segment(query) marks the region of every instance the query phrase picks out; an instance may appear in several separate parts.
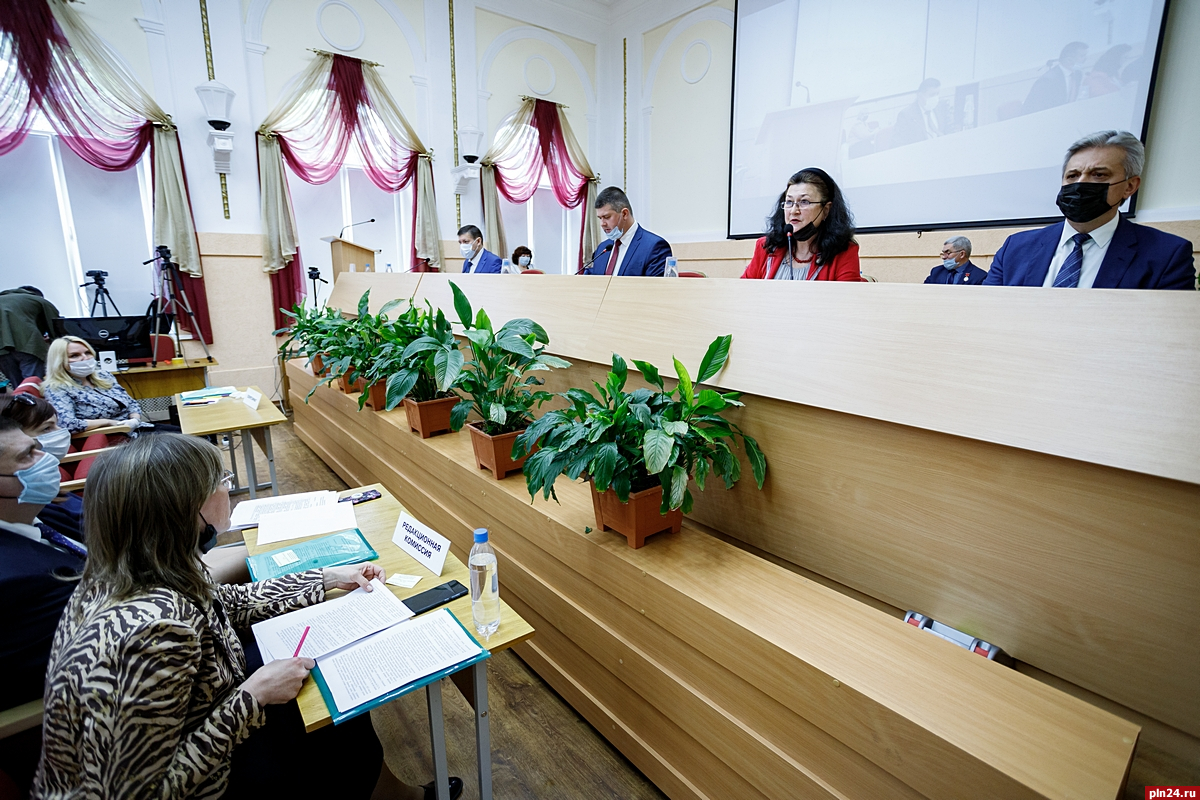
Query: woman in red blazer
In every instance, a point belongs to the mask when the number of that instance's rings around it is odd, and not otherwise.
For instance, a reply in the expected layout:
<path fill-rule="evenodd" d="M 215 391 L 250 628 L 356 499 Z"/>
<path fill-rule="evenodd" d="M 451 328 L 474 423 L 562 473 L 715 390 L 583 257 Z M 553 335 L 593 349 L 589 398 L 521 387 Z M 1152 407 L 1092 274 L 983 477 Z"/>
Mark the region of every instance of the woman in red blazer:
<path fill-rule="evenodd" d="M 803 280 L 862 281 L 860 270 L 857 244 L 854 240 L 853 220 L 840 189 L 829 175 L 819 168 L 807 168 L 791 176 L 778 206 L 768 220 L 768 233 L 757 241 L 752 261 L 742 274 L 742 278 Z M 791 257 L 787 258 L 789 241 L 791 245 Z"/>

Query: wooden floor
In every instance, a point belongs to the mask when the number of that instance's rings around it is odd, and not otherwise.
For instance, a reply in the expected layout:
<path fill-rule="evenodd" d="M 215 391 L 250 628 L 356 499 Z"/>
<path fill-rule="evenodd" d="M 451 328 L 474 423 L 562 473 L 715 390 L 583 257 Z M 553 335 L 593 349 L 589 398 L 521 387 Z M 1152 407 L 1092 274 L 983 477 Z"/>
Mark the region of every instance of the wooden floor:
<path fill-rule="evenodd" d="M 511 651 L 507 651 L 494 658 L 489 667 L 494 796 L 499 799 L 518 798 L 614 798 L 625 800 L 666 797 Z M 373 712 L 372 720 L 382 742 L 388 764 L 401 779 L 409 783 L 425 783 L 433 778 L 424 693 L 416 692 Z M 290 422 L 272 428 L 280 493 L 348 488 L 330 468 L 292 433 Z M 1200 785 L 1200 754 L 1186 759 L 1167 753 L 1142 740 L 1136 749 L 1124 800 L 1141 800 L 1146 785 Z M 473 715 L 464 698 L 448 684 L 443 693 L 450 774 L 462 776 L 466 785 L 463 797 L 472 800 L 478 797 L 475 775 Z M 261 480 L 267 475 L 266 459 L 256 450 L 257 469 Z M 240 536 L 229 533 L 223 540 Z"/>
<path fill-rule="evenodd" d="M 664 795 L 510 650 L 493 657 L 489 665 L 489 703 L 491 723 L 494 796 L 499 800 L 514 798 L 542 798 L 656 800 Z M 424 692 L 415 692 L 372 712 L 372 720 L 384 748 L 387 763 L 400 779 L 411 784 L 422 784 L 434 778 Z M 280 493 L 349 488 L 291 432 L 291 422 L 273 427 L 272 436 Z M 443 691 L 449 772 L 465 779 L 464 800 L 477 800 L 474 717 L 468 703 L 448 681 Z M 256 467 L 261 480 L 268 474 L 265 459 L 256 449 Z M 239 538 L 241 534 L 227 534 L 221 543 Z"/>

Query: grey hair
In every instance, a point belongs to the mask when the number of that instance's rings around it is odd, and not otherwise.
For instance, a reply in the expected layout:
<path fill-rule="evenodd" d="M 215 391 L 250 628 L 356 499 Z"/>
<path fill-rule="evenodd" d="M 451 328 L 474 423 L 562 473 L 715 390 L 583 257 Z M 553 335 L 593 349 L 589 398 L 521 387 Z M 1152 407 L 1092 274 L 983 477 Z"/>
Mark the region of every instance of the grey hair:
<path fill-rule="evenodd" d="M 1126 131 L 1107 130 L 1096 132 L 1080 138 L 1069 147 L 1063 161 L 1063 173 L 1065 174 L 1067 164 L 1074 155 L 1081 151 L 1101 147 L 1121 147 L 1124 151 L 1123 165 L 1126 179 L 1141 175 L 1145 160 L 1145 147 L 1136 136 Z"/>
<path fill-rule="evenodd" d="M 972 245 L 970 240 L 964 236 L 957 236 L 947 239 L 943 244 L 948 245 L 955 249 L 964 251 L 968 257 L 972 254 Z"/>

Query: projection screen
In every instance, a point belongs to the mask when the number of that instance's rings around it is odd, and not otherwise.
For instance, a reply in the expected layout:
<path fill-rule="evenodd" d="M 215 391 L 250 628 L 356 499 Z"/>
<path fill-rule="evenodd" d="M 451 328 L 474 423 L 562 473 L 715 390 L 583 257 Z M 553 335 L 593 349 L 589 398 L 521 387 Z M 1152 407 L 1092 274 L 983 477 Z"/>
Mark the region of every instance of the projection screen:
<path fill-rule="evenodd" d="M 1042 221 L 1061 217 L 1054 204 L 1065 148 L 1080 136 L 1102 129 L 1126 129 L 1144 138 L 1165 12 L 1165 0 L 741 0 L 737 1 L 730 175 L 729 236 L 758 236 L 792 173 L 810 165 L 826 169 L 842 187 L 860 230 L 939 228 Z"/>

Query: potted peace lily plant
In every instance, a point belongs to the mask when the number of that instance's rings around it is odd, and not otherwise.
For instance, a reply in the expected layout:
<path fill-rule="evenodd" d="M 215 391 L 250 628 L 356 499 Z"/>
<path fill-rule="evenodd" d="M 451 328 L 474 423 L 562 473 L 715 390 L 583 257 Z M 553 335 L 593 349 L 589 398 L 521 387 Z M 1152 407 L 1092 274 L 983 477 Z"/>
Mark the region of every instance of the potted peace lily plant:
<path fill-rule="evenodd" d="M 514 456 L 524 455 L 540 444 L 525 463 L 524 472 L 531 499 L 540 491 L 546 499 L 554 495 L 554 481 L 562 474 L 573 480 L 585 475 L 590 482 L 597 525 L 603 530 L 614 529 L 626 536 L 631 547 L 642 547 L 647 536 L 668 530 L 679 531 L 683 513 L 689 513 L 694 502 L 688 483 L 692 477 L 702 492 L 710 476 L 717 475 L 729 489 L 739 480 L 742 468 L 733 448 L 740 439 L 759 489 L 764 485 L 767 463 L 758 443 L 721 415 L 729 408 L 742 405 L 739 392 L 722 393 L 708 388 L 698 390 L 686 368 L 678 359 L 673 359 L 679 385 L 668 392 L 657 369 L 647 362 L 633 361 L 647 382 L 657 389 L 624 390 L 628 372 L 625 360 L 615 353 L 605 386 L 596 385 L 599 397 L 577 387 L 562 394 L 571 406 L 546 413 L 515 439 Z M 710 345 L 700 365 L 695 383 L 707 381 L 719 372 L 727 359 L 732 336 L 721 336 Z"/>
<path fill-rule="evenodd" d="M 316 376 L 322 377 L 328 373 L 323 361 L 328 345 L 341 338 L 341 333 L 348 321 L 335 309 L 326 307 L 321 309 L 310 309 L 302 305 L 295 305 L 292 311 L 279 310 L 293 321 L 291 325 L 273 332 L 274 337 L 287 334 L 288 338 L 280 344 L 280 351 L 285 355 L 294 350 L 298 354 L 306 357 Z"/>
<path fill-rule="evenodd" d="M 472 398 L 456 404 L 451 417 L 459 427 L 473 409 L 481 419 L 467 424 L 479 469 L 490 469 L 497 480 L 503 480 L 508 473 L 521 469 L 527 455 L 513 459 L 513 441 L 533 420 L 533 410 L 554 395 L 537 387 L 544 385 L 545 380 L 531 373 L 570 366 L 569 362 L 543 352 L 549 340 L 546 331 L 534 321 L 524 318 L 509 320 L 497 331 L 482 307 L 473 316 L 470 302 L 460 288 L 452 282 L 455 311 L 465 330 L 464 335 L 468 343 L 469 358 L 464 365 L 461 387 Z"/>
<path fill-rule="evenodd" d="M 365 377 L 368 369 L 377 359 L 386 340 L 382 332 L 390 326 L 387 316 L 392 309 L 407 300 L 399 299 L 388 301 L 375 316 L 369 313 L 369 289 L 360 298 L 357 309 L 357 317 L 345 320 L 336 337 L 325 344 L 326 364 L 329 373 L 310 390 L 308 397 L 320 386 L 337 380 L 345 393 L 361 392 L 359 403 L 360 410 L 367 402 L 374 408 L 383 408 L 382 387 L 368 387 Z"/>
<path fill-rule="evenodd" d="M 441 310 L 433 310 L 427 302 L 424 309 L 411 305 L 383 335 L 384 339 L 373 365 L 367 372 L 367 379 L 384 385 L 384 409 L 391 410 L 403 403 L 410 429 L 427 438 L 436 434 L 461 429 L 466 413 L 452 420 L 451 413 L 462 398 L 454 391 L 462 383 L 464 358 L 450 324 Z"/>

